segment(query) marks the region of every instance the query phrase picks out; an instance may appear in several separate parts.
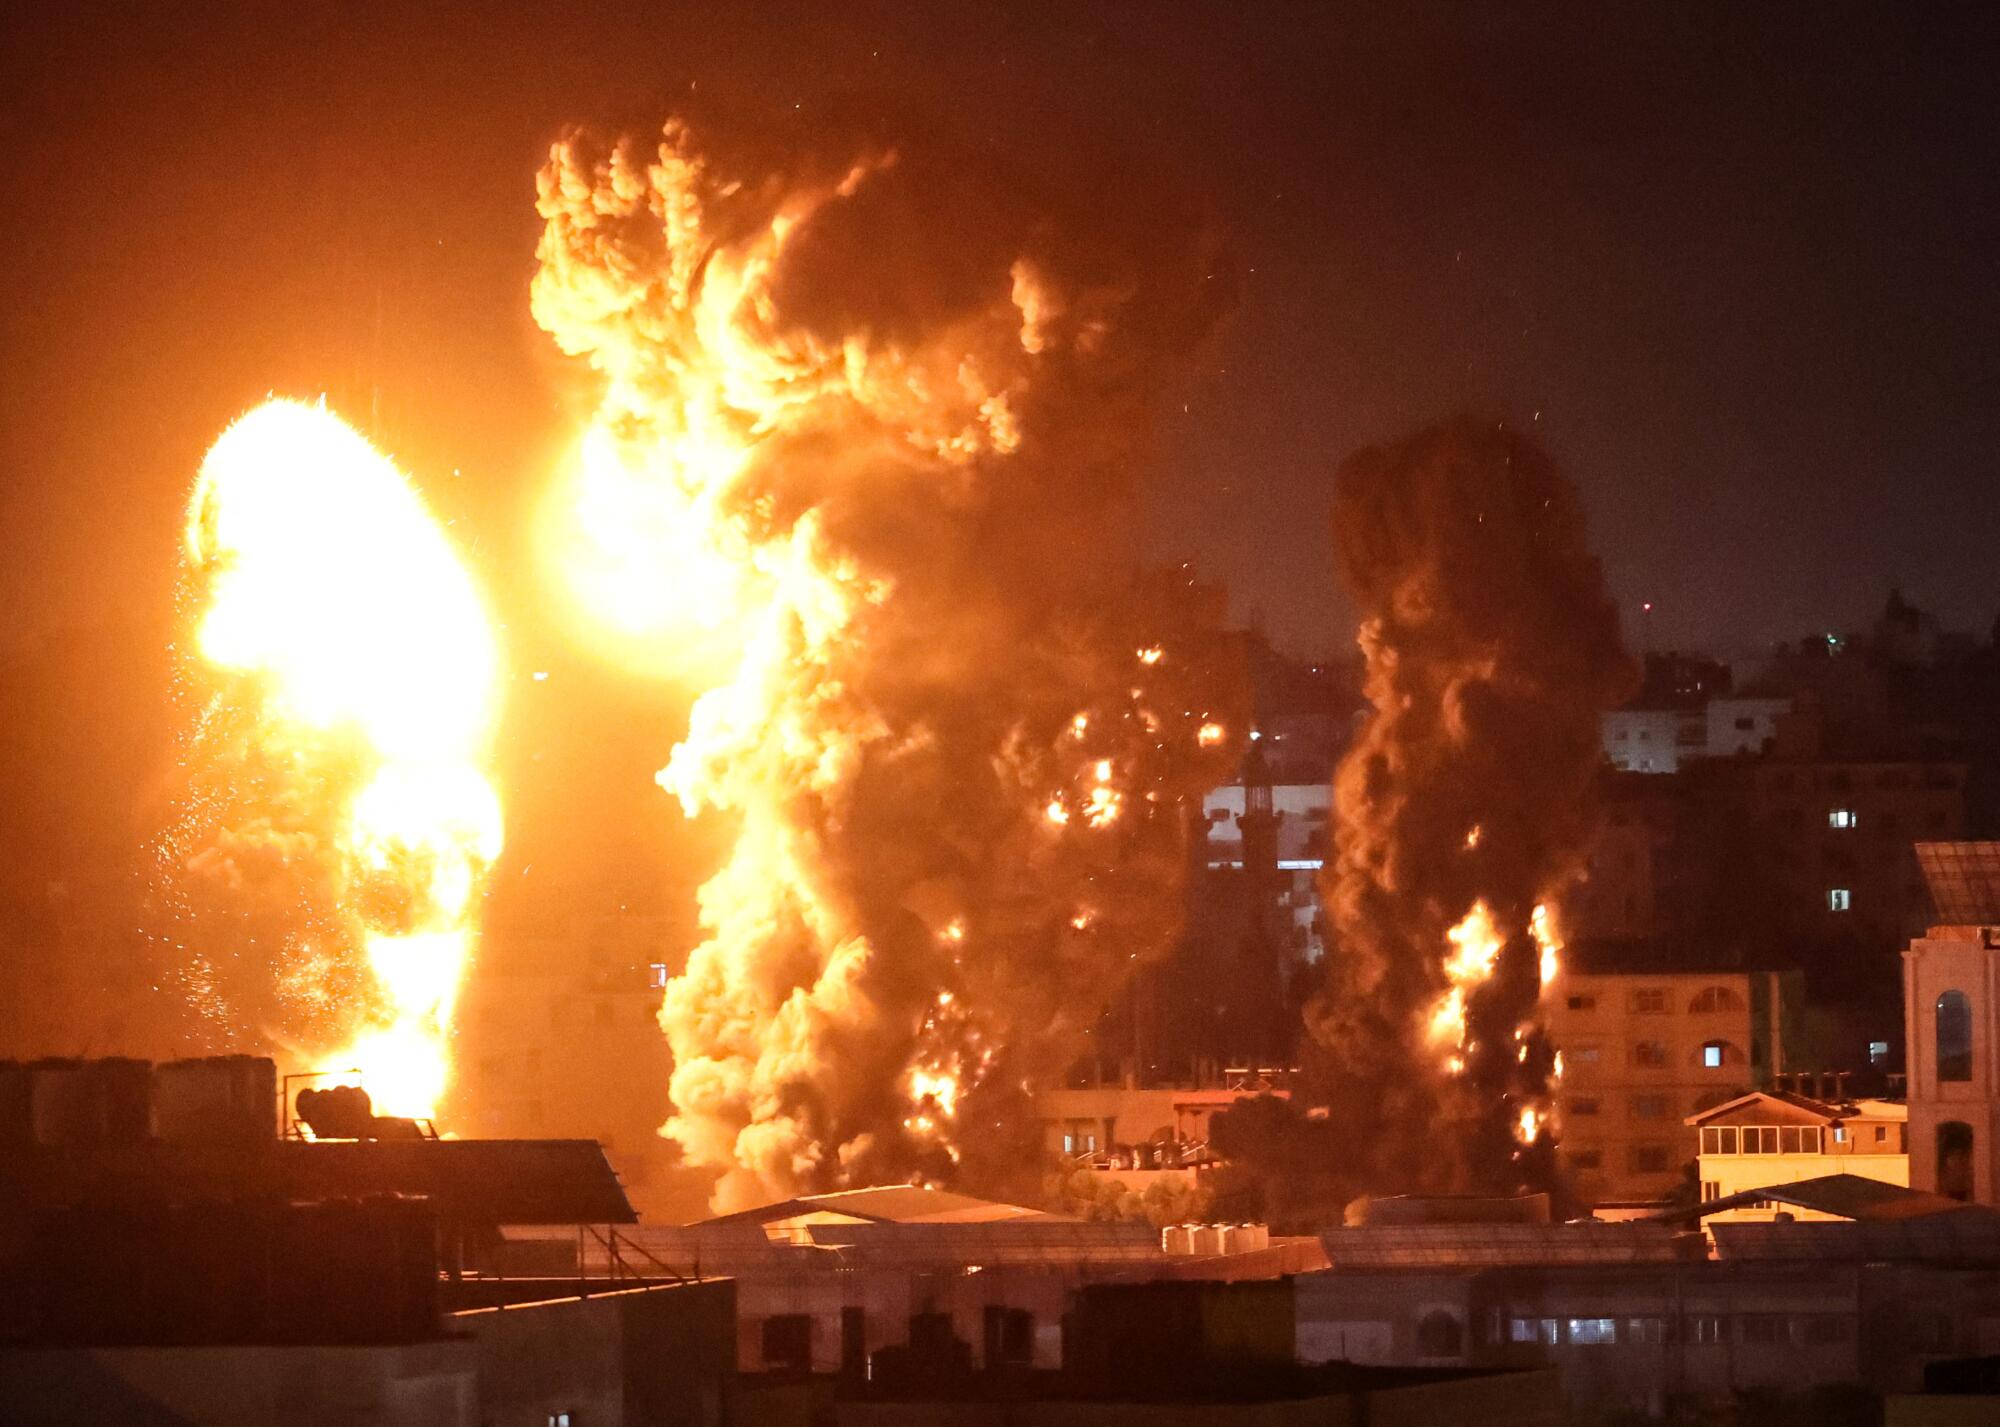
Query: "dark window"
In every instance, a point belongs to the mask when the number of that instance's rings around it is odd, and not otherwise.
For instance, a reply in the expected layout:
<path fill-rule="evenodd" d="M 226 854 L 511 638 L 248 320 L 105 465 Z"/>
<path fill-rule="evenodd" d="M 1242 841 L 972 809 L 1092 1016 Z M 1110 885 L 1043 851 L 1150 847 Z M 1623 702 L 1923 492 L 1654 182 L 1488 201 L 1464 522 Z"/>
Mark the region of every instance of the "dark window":
<path fill-rule="evenodd" d="M 1971 1080 L 1972 1050 L 1972 1017 L 1969 999 L 1963 991 L 1949 990 L 1938 997 L 1935 1010 L 1936 1048 L 1936 1076 L 1939 1081 L 1962 1082 Z"/>
<path fill-rule="evenodd" d="M 765 1368 L 789 1371 L 810 1372 L 812 1365 L 812 1317 L 806 1314 L 787 1314 L 764 1318 L 761 1327 L 762 1357 Z"/>
<path fill-rule="evenodd" d="M 1716 1344 L 1723 1341 L 1727 1323 L 1726 1318 L 1715 1315 L 1693 1315 L 1684 1320 L 1684 1337 L 1686 1342 L 1700 1344 Z"/>
<path fill-rule="evenodd" d="M 1573 1170 L 1595 1170 L 1600 1168 L 1602 1160 L 1601 1151 L 1594 1147 L 1584 1148 L 1565 1145 L 1564 1155 Z"/>
<path fill-rule="evenodd" d="M 1701 1129 L 1701 1154 L 1738 1154 L 1739 1136 L 1735 1126 L 1708 1126 Z"/>
<path fill-rule="evenodd" d="M 1667 1054 L 1664 1046 L 1658 1042 L 1643 1041 L 1634 1044 L 1632 1048 L 1632 1061 L 1635 1066 L 1643 1068 L 1659 1068 L 1667 1065 Z"/>
<path fill-rule="evenodd" d="M 1600 1111 L 1599 1101 L 1594 1097 L 1574 1097 L 1567 1102 L 1567 1113 L 1572 1116 L 1596 1116 Z"/>
<path fill-rule="evenodd" d="M 1417 1326 L 1417 1352 L 1420 1357 L 1458 1357 L 1463 1352 L 1463 1328 L 1456 1317 L 1440 1309 L 1425 1315 Z"/>
<path fill-rule="evenodd" d="M 1725 986 L 1710 986 L 1697 993 L 1688 1006 L 1690 1013 L 1708 1013 L 1743 1010 L 1745 1004 L 1741 995 L 1732 988 Z"/>
<path fill-rule="evenodd" d="M 1567 998 L 1568 1009 L 1575 1011 L 1581 1011 L 1594 1009 L 1595 1003 L 1595 997 L 1586 995 L 1574 995 Z"/>
<path fill-rule="evenodd" d="M 1669 1103 L 1667 1097 L 1662 1095 L 1637 1095 L 1632 1098 L 1630 1107 L 1633 1118 L 1658 1120 L 1666 1118 L 1669 1112 Z"/>
<path fill-rule="evenodd" d="M 1948 1197 L 1962 1201 L 1969 1201 L 1974 1187 L 1973 1167 L 1974 1131 L 1968 1123 L 1956 1121 L 1947 1121 L 1939 1124 L 1937 1131 L 1937 1191 Z"/>
<path fill-rule="evenodd" d="M 987 1367 L 1031 1365 L 1033 1356 L 1033 1316 L 1027 1310 L 999 1305 L 987 1305 L 984 1316 L 984 1337 L 985 1363 Z"/>
<path fill-rule="evenodd" d="M 1786 1322 L 1783 1317 L 1775 1314 L 1752 1313 L 1743 1315 L 1739 1318 L 1741 1341 L 1746 1344 L 1770 1345 L 1786 1341 Z"/>
<path fill-rule="evenodd" d="M 1800 1320 L 1802 1342 L 1811 1345 L 1837 1344 L 1850 1341 L 1853 1336 L 1853 1321 L 1845 1315 L 1825 1313 L 1804 1315 Z"/>
<path fill-rule="evenodd" d="M 1667 990 L 1656 988 L 1634 989 L 1630 994 L 1629 1009 L 1634 1014 L 1660 1014 L 1669 1011 Z"/>
<path fill-rule="evenodd" d="M 1630 1149 L 1629 1164 L 1631 1172 L 1644 1173 L 1663 1172 L 1671 1168 L 1672 1161 L 1670 1148 L 1663 1145 L 1635 1145 Z"/>

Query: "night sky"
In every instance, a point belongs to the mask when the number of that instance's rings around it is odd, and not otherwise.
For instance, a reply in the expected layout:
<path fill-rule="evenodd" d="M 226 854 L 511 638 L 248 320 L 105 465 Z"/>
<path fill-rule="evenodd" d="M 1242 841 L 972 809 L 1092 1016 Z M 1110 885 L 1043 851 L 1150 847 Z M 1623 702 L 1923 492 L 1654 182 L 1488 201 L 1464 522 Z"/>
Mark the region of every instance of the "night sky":
<path fill-rule="evenodd" d="M 170 597 L 180 506 L 204 448 L 232 417 L 267 393 L 321 393 L 397 455 L 456 526 L 505 606 L 532 602 L 521 531 L 587 394 L 527 315 L 534 169 L 566 123 L 646 128 L 689 97 L 805 134 L 833 109 L 876 108 L 982 148 L 1057 189 L 1128 168 L 1212 213 L 1232 238 L 1238 305 L 1162 400 L 1160 473 L 1146 500 L 1150 549 L 1195 562 L 1292 649 L 1336 650 L 1352 639 L 1325 528 L 1332 466 L 1349 451 L 1470 405 L 1532 425 L 1577 479 L 1635 643 L 1750 655 L 1773 639 L 1866 623 L 1893 582 L 1952 626 L 1984 630 L 1994 621 L 2000 216 L 1994 12 L 1973 6 L 1481 6 L 1429 12 L 1413 6 L 794 6 L 746 20 L 731 5 L 659 5 L 509 19 L 501 6 L 134 7 L 140 18 L 73 5 L 10 5 L 0 24 L 0 157 L 8 217 L 0 236 L 0 590 L 16 635 L 162 611 Z"/>

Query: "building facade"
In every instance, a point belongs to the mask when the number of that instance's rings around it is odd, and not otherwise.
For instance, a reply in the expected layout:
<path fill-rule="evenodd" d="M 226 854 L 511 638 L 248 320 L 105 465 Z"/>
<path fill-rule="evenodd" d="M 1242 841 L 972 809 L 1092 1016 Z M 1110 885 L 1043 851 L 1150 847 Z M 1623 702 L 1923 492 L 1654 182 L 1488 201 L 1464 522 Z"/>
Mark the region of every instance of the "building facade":
<path fill-rule="evenodd" d="M 1700 1198 L 1705 1203 L 1760 1189 L 1841 1174 L 1910 1187 L 1906 1106 L 1882 1100 L 1825 1101 L 1781 1091 L 1757 1091 L 1687 1118 L 1699 1137 Z M 1839 1217 L 1800 1205 L 1757 1205 L 1719 1210 L 1711 1217 L 1717 1221 L 1766 1222 L 1784 1215 L 1799 1221 Z"/>
<path fill-rule="evenodd" d="M 1697 1135 L 1689 1117 L 1738 1097 L 1783 1065 L 1781 981 L 1764 973 L 1592 974 L 1564 969 L 1546 992 L 1548 1030 L 1563 1066 L 1557 1094 L 1562 1159 L 1579 1196 L 1592 1203 L 1633 1203 L 1659 1200 L 1680 1185 L 1697 1153 Z"/>

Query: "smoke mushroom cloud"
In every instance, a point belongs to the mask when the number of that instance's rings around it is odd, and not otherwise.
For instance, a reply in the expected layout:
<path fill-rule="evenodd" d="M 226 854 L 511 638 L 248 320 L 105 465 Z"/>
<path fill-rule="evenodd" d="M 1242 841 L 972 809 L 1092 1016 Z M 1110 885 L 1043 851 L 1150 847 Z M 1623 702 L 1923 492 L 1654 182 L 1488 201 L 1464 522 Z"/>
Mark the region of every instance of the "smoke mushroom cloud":
<path fill-rule="evenodd" d="M 1550 1087 L 1555 1058 L 1539 1027 L 1538 1000 L 1559 950 L 1554 907 L 1579 870 L 1594 820 L 1600 713 L 1628 692 L 1635 677 L 1573 487 L 1536 443 L 1500 422 L 1462 418 L 1350 457 L 1337 472 L 1332 520 L 1341 570 L 1359 608 L 1370 718 L 1334 776 L 1335 850 L 1321 881 L 1331 944 L 1323 984 L 1307 1011 L 1311 1099 L 1326 1104 L 1342 1150 L 1334 1193 L 1511 1192 L 1553 1181 Z M 1253 1160 L 1277 1160 L 1268 1113 L 1236 1124 L 1233 1147 Z"/>
<path fill-rule="evenodd" d="M 1023 1088 L 1064 1065 L 1131 969 L 1163 952 L 1177 928 L 1188 820 L 1233 761 L 1242 724 L 1228 643 L 1186 577 L 1139 578 L 1123 542 L 1161 365 L 1212 319 L 1213 254 L 1197 242 L 1080 219 L 958 159 L 857 138 L 828 155 L 721 153 L 673 121 L 654 142 L 563 139 L 538 178 L 543 234 L 530 296 L 536 321 L 597 374 L 599 398 L 548 524 L 567 599 L 601 649 L 704 688 L 659 780 L 687 812 L 731 819 L 734 845 L 700 896 L 705 939 L 666 990 L 660 1019 L 673 1051 L 671 1134 L 688 1162 L 721 1171 L 714 1202 L 727 1209 L 798 1191 L 893 1179 L 994 1181 L 1019 1164 Z"/>

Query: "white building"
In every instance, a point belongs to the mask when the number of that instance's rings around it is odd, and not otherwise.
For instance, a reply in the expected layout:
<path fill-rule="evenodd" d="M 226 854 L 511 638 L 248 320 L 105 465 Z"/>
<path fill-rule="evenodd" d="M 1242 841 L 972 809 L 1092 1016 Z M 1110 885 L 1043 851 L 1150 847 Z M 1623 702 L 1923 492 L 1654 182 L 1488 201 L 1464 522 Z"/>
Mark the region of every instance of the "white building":
<path fill-rule="evenodd" d="M 2000 1204 L 2000 842 L 1916 843 L 1916 853 L 1940 920 L 1903 952 L 1912 1187 L 1988 1205 Z"/>

